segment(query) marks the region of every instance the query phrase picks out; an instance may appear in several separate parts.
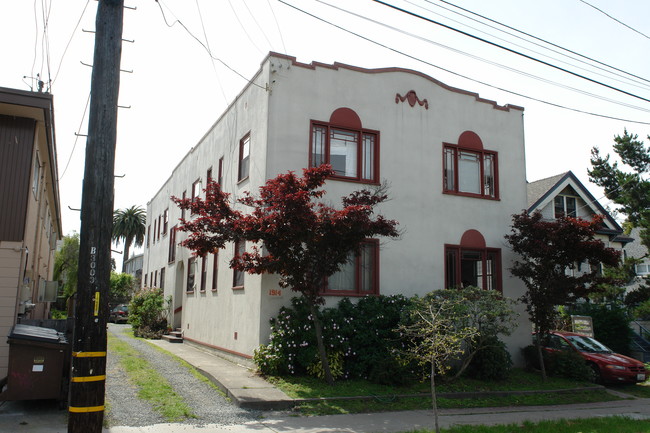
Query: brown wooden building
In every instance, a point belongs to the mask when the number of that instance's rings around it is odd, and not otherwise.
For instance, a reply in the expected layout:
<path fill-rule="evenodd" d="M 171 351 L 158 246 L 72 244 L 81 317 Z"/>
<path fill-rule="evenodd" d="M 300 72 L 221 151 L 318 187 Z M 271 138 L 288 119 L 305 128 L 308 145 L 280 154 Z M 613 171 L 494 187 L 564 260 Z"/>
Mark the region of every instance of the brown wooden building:
<path fill-rule="evenodd" d="M 56 300 L 56 284 L 52 283 L 55 247 L 62 233 L 56 154 L 53 103 L 52 95 L 0 87 L 0 379 L 7 375 L 8 353 L 7 336 L 19 318 L 39 319 L 49 317 L 50 302 Z"/>

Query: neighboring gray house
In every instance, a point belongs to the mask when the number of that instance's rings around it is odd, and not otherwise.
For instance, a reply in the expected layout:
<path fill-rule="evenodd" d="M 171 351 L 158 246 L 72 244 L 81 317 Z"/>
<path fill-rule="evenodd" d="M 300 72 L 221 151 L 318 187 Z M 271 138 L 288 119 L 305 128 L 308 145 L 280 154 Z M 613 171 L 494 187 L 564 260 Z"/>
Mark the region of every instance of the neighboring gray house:
<path fill-rule="evenodd" d="M 135 287 L 141 287 L 143 263 L 143 259 L 144 255 L 142 253 L 140 254 L 134 255 L 127 259 L 124 264 L 125 268 L 125 273 L 132 275 L 134 279 L 134 283 Z"/>
<path fill-rule="evenodd" d="M 589 220 L 594 215 L 599 214 L 604 216 L 603 225 L 601 229 L 597 231 L 597 237 L 603 241 L 605 245 L 622 251 L 633 239 L 625 234 L 622 228 L 608 212 L 584 186 L 572 172 L 568 171 L 551 177 L 528 183 L 528 201 L 527 212 L 532 213 L 539 210 L 546 219 L 552 219 L 565 215 Z"/>
<path fill-rule="evenodd" d="M 635 265 L 635 271 L 636 275 L 632 282 L 626 287 L 626 291 L 632 291 L 637 289 L 640 285 L 644 284 L 644 279 L 650 276 L 650 258 L 648 254 L 648 249 L 641 243 L 640 228 L 634 227 L 630 233 L 630 237 L 635 240 L 626 246 L 626 257 L 641 259 L 640 263 Z"/>

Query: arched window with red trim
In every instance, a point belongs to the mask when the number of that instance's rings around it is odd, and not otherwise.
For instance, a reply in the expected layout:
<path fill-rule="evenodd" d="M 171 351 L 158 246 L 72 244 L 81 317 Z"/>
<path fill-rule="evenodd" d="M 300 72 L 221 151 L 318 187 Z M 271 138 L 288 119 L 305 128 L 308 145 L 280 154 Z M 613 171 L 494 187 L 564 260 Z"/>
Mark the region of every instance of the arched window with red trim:
<path fill-rule="evenodd" d="M 443 149 L 443 189 L 445 193 L 492 199 L 499 199 L 497 152 L 485 150 L 479 136 L 471 131 L 465 131 L 458 137 L 458 144 L 451 144 L 445 143 Z"/>
<path fill-rule="evenodd" d="M 458 288 L 472 286 L 488 290 L 502 290 L 501 283 L 501 250 L 497 248 L 488 248 L 481 233 L 475 230 L 468 230 L 463 234 L 459 245 L 445 244 L 445 270 L 446 288 Z"/>
<path fill-rule="evenodd" d="M 360 118 L 353 110 L 343 107 L 334 111 L 330 117 L 329 122 L 311 121 L 310 153 L 309 166 L 316 167 L 325 163 L 330 164 L 335 172 L 334 178 L 371 183 L 377 183 L 379 178 L 379 132 L 363 128 Z"/>

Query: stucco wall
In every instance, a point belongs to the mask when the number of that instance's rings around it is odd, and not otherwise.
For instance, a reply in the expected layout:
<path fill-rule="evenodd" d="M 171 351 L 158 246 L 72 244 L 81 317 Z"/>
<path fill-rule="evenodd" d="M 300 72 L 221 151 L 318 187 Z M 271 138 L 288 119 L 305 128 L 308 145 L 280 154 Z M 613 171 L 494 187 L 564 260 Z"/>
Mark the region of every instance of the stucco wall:
<path fill-rule="evenodd" d="M 334 110 L 345 106 L 357 112 L 364 128 L 380 131 L 380 178 L 388 182 L 391 200 L 380 207 L 385 216 L 400 221 L 401 239 L 382 242 L 380 256 L 380 294 L 421 294 L 444 287 L 444 244 L 459 244 L 464 232 L 473 228 L 482 234 L 488 247 L 501 249 L 504 295 L 518 298 L 524 286 L 507 272 L 513 258 L 502 237 L 510 230 L 511 215 L 526 208 L 526 185 L 522 110 L 516 108 L 506 109 L 469 93 L 448 88 L 429 77 L 403 70 L 365 71 L 344 67 L 298 65 L 289 59 L 272 57 L 263 67 L 255 83 L 270 83 L 268 93 L 254 85 L 247 87 L 231 107 L 180 164 L 147 208 L 149 221 L 170 206 L 170 227 L 180 214 L 166 199 L 171 193 L 180 196 L 185 188 L 191 195 L 191 184 L 212 165 L 215 178 L 218 158 L 224 154 L 224 191 L 238 195 L 244 190 L 255 191 L 265 180 L 288 170 L 299 172 L 309 164 L 310 120 L 327 122 Z M 231 291 L 232 272 L 227 265 L 233 253 L 229 244 L 220 254 L 218 291 L 210 292 L 212 257 L 208 261 L 208 283 L 206 293 L 185 294 L 182 322 L 186 337 L 248 355 L 268 338 L 268 321 L 294 294 L 288 290 L 277 292 L 277 276 L 246 276 L 244 292 Z M 458 143 L 459 136 L 468 129 L 479 135 L 486 150 L 498 152 L 499 201 L 443 194 L 443 143 Z M 236 181 L 239 138 L 249 131 L 251 135 L 251 178 L 238 185 Z M 145 250 L 145 273 L 165 265 L 169 243 L 162 242 Z M 337 205 L 340 197 L 363 186 L 358 183 L 329 180 L 326 199 Z M 530 342 L 530 326 L 522 313 L 522 325 L 508 341 L 516 359 L 520 348 Z M 411 90 L 428 102 L 428 108 L 396 100 L 396 94 L 404 95 Z M 167 270 L 166 293 L 173 293 L 174 274 Z M 178 248 L 176 261 L 187 261 L 188 252 Z M 328 304 L 335 304 L 339 298 L 328 297 Z"/>

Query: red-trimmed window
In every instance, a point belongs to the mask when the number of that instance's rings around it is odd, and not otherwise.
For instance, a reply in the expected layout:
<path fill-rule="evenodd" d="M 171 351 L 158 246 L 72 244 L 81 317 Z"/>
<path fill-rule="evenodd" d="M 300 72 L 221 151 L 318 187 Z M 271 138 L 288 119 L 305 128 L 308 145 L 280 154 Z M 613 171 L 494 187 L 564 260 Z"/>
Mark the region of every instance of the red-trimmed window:
<path fill-rule="evenodd" d="M 196 257 L 192 257 L 188 259 L 187 275 L 187 279 L 186 292 L 194 292 L 196 287 Z"/>
<path fill-rule="evenodd" d="M 172 226 L 170 230 L 169 243 L 168 259 L 168 263 L 171 263 L 175 261 L 176 251 L 176 226 Z"/>
<path fill-rule="evenodd" d="M 498 168 L 497 153 L 492 151 L 484 150 L 481 140 L 476 134 L 470 131 L 464 131 L 458 139 L 458 144 L 451 144 L 445 143 L 443 149 L 443 188 L 445 193 L 492 199 L 498 199 Z"/>
<path fill-rule="evenodd" d="M 377 183 L 379 178 L 379 132 L 363 128 L 359 117 L 353 110 L 346 108 L 338 108 L 331 116 L 329 122 L 311 121 L 310 153 L 310 167 L 316 167 L 325 163 L 330 164 L 335 172 L 335 178 L 371 183 Z"/>
<path fill-rule="evenodd" d="M 240 289 L 244 287 L 244 273 L 245 272 L 233 269 L 233 288 Z M 245 241 L 241 240 L 237 240 L 234 245 L 234 256 L 237 257 L 242 255 L 245 251 Z"/>
<path fill-rule="evenodd" d="M 165 283 L 165 269 L 163 266 L 160 271 L 160 288 L 163 289 L 164 289 Z"/>
<path fill-rule="evenodd" d="M 223 185 L 222 187 L 223 181 L 223 157 L 221 157 L 218 162 L 218 172 L 217 183 L 219 184 L 219 188 L 222 189 L 223 189 Z"/>
<path fill-rule="evenodd" d="M 207 255 L 204 255 L 201 259 L 201 276 L 200 291 L 205 293 L 207 281 Z"/>
<path fill-rule="evenodd" d="M 502 291 L 501 283 L 502 279 L 501 272 L 501 250 L 497 248 L 487 248 L 483 237 L 477 230 L 468 230 L 462 237 L 460 245 L 445 245 L 445 288 L 456 288 L 472 286 L 488 290 Z"/>
<path fill-rule="evenodd" d="M 250 163 L 250 134 L 248 134 L 240 140 L 239 152 L 238 177 L 238 181 L 241 181 L 249 177 Z"/>
<path fill-rule="evenodd" d="M 322 294 L 333 295 L 370 295 L 379 293 L 378 277 L 379 273 L 379 245 L 378 240 L 372 239 L 363 242 L 358 254 L 350 254 L 348 262 L 343 265 L 340 270 L 328 278 Z"/>
<path fill-rule="evenodd" d="M 216 291 L 217 290 L 218 274 L 218 262 L 219 256 L 218 251 L 213 254 L 212 280 L 212 285 L 211 289 L 212 291 Z"/>

